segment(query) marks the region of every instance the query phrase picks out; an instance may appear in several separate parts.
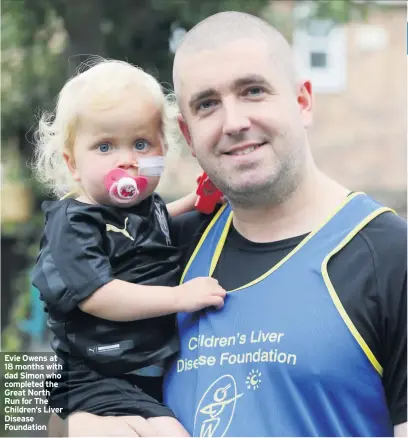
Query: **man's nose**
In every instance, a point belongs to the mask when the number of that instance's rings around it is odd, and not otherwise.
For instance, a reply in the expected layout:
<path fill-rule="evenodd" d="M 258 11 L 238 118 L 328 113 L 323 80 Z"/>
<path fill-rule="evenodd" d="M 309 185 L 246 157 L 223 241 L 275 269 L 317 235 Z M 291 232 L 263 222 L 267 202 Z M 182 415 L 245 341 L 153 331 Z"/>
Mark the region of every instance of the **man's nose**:
<path fill-rule="evenodd" d="M 250 128 L 251 124 L 250 120 L 246 113 L 244 108 L 240 107 L 237 102 L 229 102 L 224 104 L 225 117 L 224 121 L 223 130 L 223 134 L 231 136 L 239 134 L 246 131 Z"/>

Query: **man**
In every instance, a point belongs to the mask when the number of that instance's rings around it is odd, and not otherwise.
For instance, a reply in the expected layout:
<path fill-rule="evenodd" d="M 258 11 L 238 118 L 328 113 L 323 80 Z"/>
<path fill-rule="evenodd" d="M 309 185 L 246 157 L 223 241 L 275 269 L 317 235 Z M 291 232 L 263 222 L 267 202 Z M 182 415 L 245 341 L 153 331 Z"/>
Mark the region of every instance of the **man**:
<path fill-rule="evenodd" d="M 190 433 L 198 436 L 406 436 L 406 222 L 364 194 L 352 193 L 320 172 L 314 164 L 306 133 L 312 122 L 312 85 L 296 76 L 290 46 L 277 31 L 258 18 L 237 12 L 226 12 L 212 16 L 200 23 L 187 34 L 177 52 L 174 64 L 174 84 L 181 111 L 180 127 L 192 151 L 205 171 L 230 201 L 209 218 L 193 211 L 174 224 L 174 235 L 185 250 L 186 266 L 182 282 L 197 276 L 213 275 L 229 293 L 222 310 L 178 315 L 181 350 L 167 373 L 164 390 L 166 401 Z M 109 422 L 121 420 L 109 418 L 93 422 L 93 432 L 103 423 L 106 434 Z M 141 435 L 148 434 L 141 424 L 131 427 Z M 80 424 L 82 414 L 78 414 L 74 426 Z"/>

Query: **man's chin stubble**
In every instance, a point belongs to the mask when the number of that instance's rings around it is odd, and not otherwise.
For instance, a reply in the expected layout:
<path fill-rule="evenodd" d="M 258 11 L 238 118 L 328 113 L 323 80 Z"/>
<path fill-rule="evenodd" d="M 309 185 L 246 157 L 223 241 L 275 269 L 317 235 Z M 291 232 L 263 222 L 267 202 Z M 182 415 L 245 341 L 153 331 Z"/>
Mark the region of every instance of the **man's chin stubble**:
<path fill-rule="evenodd" d="M 223 192 L 225 196 L 232 204 L 241 208 L 268 207 L 278 205 L 283 203 L 288 199 L 289 199 L 298 186 L 299 182 L 299 178 L 292 178 L 288 181 L 285 177 L 277 178 L 262 185 L 242 187 L 238 189 L 234 189 L 232 186 L 225 187 Z"/>

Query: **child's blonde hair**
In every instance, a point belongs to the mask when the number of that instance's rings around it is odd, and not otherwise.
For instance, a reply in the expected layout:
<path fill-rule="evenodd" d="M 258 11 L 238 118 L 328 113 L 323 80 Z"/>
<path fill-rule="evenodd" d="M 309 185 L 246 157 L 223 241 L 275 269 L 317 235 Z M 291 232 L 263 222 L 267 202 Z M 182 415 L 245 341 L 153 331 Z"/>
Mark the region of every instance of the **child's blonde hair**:
<path fill-rule="evenodd" d="M 35 150 L 33 166 L 33 171 L 37 178 L 51 194 L 60 197 L 68 193 L 77 191 L 79 187 L 72 177 L 63 157 L 64 152 L 72 153 L 76 134 L 76 127 L 79 107 L 85 103 L 83 99 L 90 97 L 104 108 L 123 99 L 123 92 L 130 86 L 135 85 L 145 87 L 151 94 L 162 114 L 162 132 L 163 140 L 166 150 L 175 146 L 176 142 L 182 137 L 177 134 L 177 120 L 178 109 L 173 95 L 166 96 L 160 84 L 154 77 L 135 66 L 123 61 L 99 59 L 92 61 L 89 69 L 78 74 L 66 82 L 58 96 L 56 108 L 53 113 L 45 113 L 41 116 L 35 138 Z M 84 66 L 89 67 L 90 63 L 86 62 Z"/>

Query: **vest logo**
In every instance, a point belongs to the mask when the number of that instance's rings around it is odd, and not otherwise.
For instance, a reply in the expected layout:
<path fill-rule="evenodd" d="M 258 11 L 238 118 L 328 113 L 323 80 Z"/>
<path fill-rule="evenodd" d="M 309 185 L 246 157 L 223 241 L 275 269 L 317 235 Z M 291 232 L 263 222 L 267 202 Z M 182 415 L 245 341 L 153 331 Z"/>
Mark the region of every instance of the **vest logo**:
<path fill-rule="evenodd" d="M 106 231 L 109 232 L 109 231 L 116 232 L 123 234 L 126 237 L 133 241 L 134 239 L 129 233 L 126 229 L 127 224 L 128 220 L 128 217 L 126 217 L 123 229 L 117 227 L 111 224 L 106 224 Z"/>
<path fill-rule="evenodd" d="M 166 216 L 159 203 L 155 202 L 155 208 L 156 206 L 155 212 L 160 228 L 166 239 L 166 242 L 167 246 L 171 245 L 171 242 L 169 230 Z"/>
<path fill-rule="evenodd" d="M 194 425 L 194 435 L 201 437 L 224 437 L 229 428 L 234 416 L 235 409 L 237 400 L 244 394 L 238 394 L 236 382 L 234 378 L 230 375 L 225 375 L 220 377 L 207 389 L 199 402 L 195 416 Z"/>
<path fill-rule="evenodd" d="M 262 374 L 257 368 L 256 370 L 252 369 L 246 379 L 246 385 L 248 390 L 254 390 L 254 391 L 258 389 L 262 381 L 261 378 Z"/>

